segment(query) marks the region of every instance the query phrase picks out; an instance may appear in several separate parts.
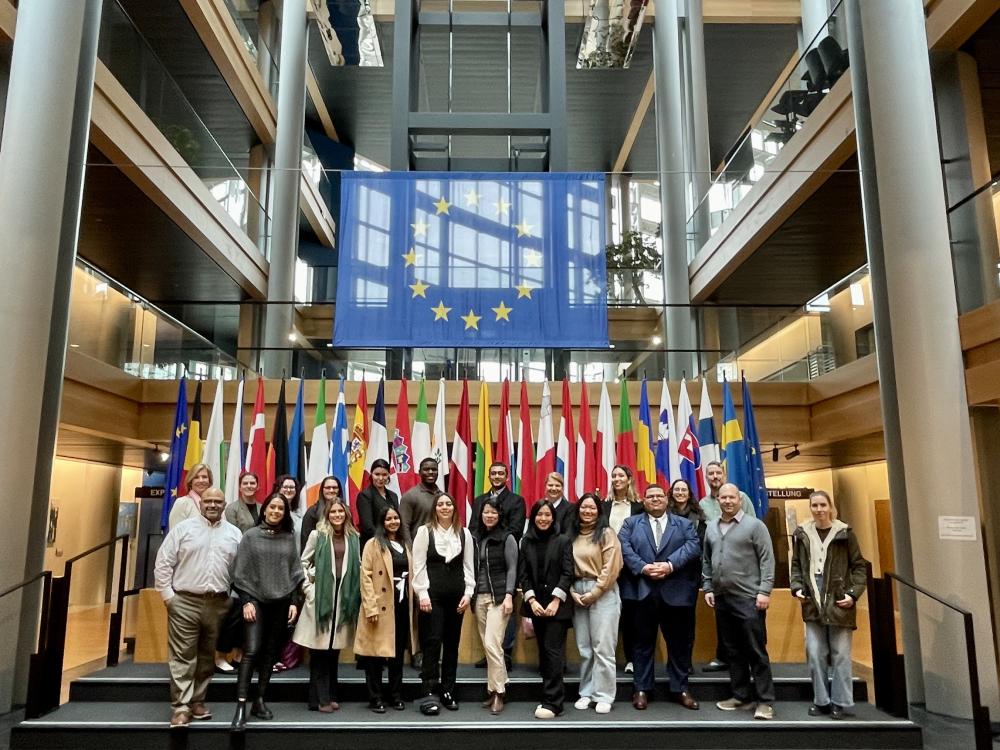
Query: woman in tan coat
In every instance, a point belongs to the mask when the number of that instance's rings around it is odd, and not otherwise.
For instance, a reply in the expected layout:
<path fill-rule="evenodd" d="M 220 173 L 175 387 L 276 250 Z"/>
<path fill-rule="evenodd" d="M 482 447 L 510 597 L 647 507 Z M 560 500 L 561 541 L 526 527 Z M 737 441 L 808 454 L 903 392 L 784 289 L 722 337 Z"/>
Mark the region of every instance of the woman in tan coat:
<path fill-rule="evenodd" d="M 389 704 L 396 710 L 405 710 L 401 694 L 404 650 L 416 651 L 415 623 L 412 590 L 410 583 L 412 567 L 410 552 L 403 542 L 400 516 L 394 507 L 384 508 L 375 526 L 373 538 L 365 544 L 361 565 L 361 606 L 354 646 L 359 665 L 365 668 L 370 710 L 382 714 L 387 709 L 383 699 L 382 672 L 384 665 L 388 670 L 388 688 Z"/>

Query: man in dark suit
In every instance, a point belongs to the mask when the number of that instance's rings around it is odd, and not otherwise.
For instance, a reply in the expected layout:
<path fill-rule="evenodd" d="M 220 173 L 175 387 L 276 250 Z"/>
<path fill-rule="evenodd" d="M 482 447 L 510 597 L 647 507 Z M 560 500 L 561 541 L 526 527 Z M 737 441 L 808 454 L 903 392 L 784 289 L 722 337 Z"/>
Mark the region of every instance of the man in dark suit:
<path fill-rule="evenodd" d="M 699 705 L 687 688 L 693 648 L 691 623 L 687 622 L 693 615 L 697 594 L 697 583 L 692 584 L 691 579 L 673 574 L 700 555 L 700 545 L 694 525 L 686 519 L 667 513 L 666 493 L 660 485 L 652 484 L 646 488 L 644 503 L 645 512 L 626 519 L 619 533 L 624 562 L 631 575 L 622 578 L 622 599 L 635 601 L 636 641 L 634 652 L 634 688 L 632 703 L 637 710 L 645 710 L 654 686 L 654 652 L 658 630 L 663 633 L 668 652 L 667 671 L 672 698 L 686 708 L 697 710 Z"/>
<path fill-rule="evenodd" d="M 513 535 L 519 543 L 525 530 L 526 510 L 524 498 L 508 489 L 508 467 L 503 462 L 495 461 L 489 467 L 488 475 L 491 486 L 490 491 L 475 498 L 472 508 L 468 526 L 471 533 L 478 539 L 480 530 L 483 502 L 492 497 L 500 509 L 500 526 L 504 531 Z M 512 652 L 516 640 L 517 620 L 516 614 L 509 618 L 503 644 L 506 664 L 508 671 L 512 666 Z M 486 667 L 485 657 L 475 664 L 482 669 Z"/>

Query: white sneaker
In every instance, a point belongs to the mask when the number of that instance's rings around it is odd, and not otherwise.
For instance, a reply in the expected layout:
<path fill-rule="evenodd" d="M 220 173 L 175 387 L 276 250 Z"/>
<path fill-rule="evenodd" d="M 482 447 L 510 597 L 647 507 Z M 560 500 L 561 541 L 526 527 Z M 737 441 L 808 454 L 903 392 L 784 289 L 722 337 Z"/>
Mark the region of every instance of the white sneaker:
<path fill-rule="evenodd" d="M 607 714 L 611 712 L 612 708 L 612 704 L 607 702 L 598 702 L 596 705 L 596 714 Z"/>
<path fill-rule="evenodd" d="M 626 665 L 624 671 L 627 675 L 628 674 L 634 673 L 634 669 L 633 662 L 629 661 Z"/>
<path fill-rule="evenodd" d="M 555 718 L 555 714 L 552 710 L 541 705 L 538 705 L 534 711 L 534 715 L 536 719 L 551 719 Z"/>
<path fill-rule="evenodd" d="M 215 664 L 215 668 L 221 672 L 227 673 L 231 673 L 235 671 L 234 667 L 228 663 L 225 658 L 221 657 L 216 657 Z"/>
<path fill-rule="evenodd" d="M 574 704 L 574 708 L 581 710 L 585 710 L 589 708 L 591 704 L 591 699 L 588 697 L 580 697 Z"/>

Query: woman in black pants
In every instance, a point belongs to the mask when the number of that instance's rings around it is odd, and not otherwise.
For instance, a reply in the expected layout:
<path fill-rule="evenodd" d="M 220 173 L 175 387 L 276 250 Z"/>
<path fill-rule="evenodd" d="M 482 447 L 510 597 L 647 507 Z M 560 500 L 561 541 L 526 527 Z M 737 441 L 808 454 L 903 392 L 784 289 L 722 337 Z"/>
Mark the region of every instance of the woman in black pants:
<path fill-rule="evenodd" d="M 258 695 L 250 711 L 254 716 L 267 720 L 274 717 L 264 700 L 273 667 L 289 635 L 289 627 L 295 620 L 301 606 L 304 575 L 297 551 L 290 511 L 286 498 L 276 493 L 265 502 L 258 525 L 246 531 L 239 545 L 234 567 L 234 587 L 242 603 L 245 634 L 244 655 L 239 668 L 237 687 L 237 708 L 231 727 L 233 731 L 243 731 L 246 724 L 246 703 L 254 670 L 258 673 Z"/>
<path fill-rule="evenodd" d="M 419 629 L 423 656 L 421 712 L 427 715 L 438 715 L 441 705 L 450 710 L 458 710 L 458 704 L 453 694 L 455 688 L 459 643 L 464 612 L 468 609 L 475 586 L 474 563 L 475 548 L 471 533 L 461 525 L 454 499 L 445 492 L 436 497 L 432 520 L 418 529 L 413 542 L 413 590 L 419 601 L 420 616 Z"/>
<path fill-rule="evenodd" d="M 539 669 L 543 684 L 543 699 L 534 712 L 535 718 L 548 719 L 562 715 L 565 690 L 563 675 L 567 632 L 572 621 L 573 607 L 569 597 L 574 575 L 574 565 L 571 541 L 559 531 L 550 502 L 540 500 L 532 509 L 528 529 L 521 543 L 521 554 L 519 558 L 519 584 L 523 592 L 522 615 L 531 618 L 537 641 L 539 656 Z"/>

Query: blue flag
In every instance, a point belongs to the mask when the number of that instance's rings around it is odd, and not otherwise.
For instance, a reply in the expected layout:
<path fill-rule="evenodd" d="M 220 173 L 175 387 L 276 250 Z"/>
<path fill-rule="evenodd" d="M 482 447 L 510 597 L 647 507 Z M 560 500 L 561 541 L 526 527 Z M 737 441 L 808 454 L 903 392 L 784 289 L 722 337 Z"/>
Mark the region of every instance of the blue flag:
<path fill-rule="evenodd" d="M 370 347 L 375 340 L 380 346 L 608 348 L 603 175 L 564 173 L 541 174 L 395 173 L 344 172 L 342 182 L 338 283 L 333 341 L 334 346 Z"/>
<path fill-rule="evenodd" d="M 758 518 L 763 519 L 768 510 L 768 497 L 765 480 L 763 461 L 748 384 L 744 376 L 742 382 L 742 393 L 744 416 L 744 441 L 746 446 L 749 481 L 749 485 L 746 490 L 754 506 Z"/>
<path fill-rule="evenodd" d="M 288 463 L 289 475 L 296 477 L 301 487 L 305 483 L 306 457 L 305 430 L 303 396 L 304 381 L 301 378 L 288 441 Z"/>
<path fill-rule="evenodd" d="M 164 501 L 161 512 L 161 527 L 166 533 L 169 523 L 169 515 L 175 501 L 186 493 L 182 485 L 188 438 L 188 409 L 186 393 L 186 378 L 181 378 L 179 382 L 178 394 L 170 447 L 170 457 L 166 477 Z"/>
<path fill-rule="evenodd" d="M 730 385 L 727 381 L 723 387 L 723 404 L 721 458 L 727 477 L 727 481 L 734 484 L 743 492 L 749 495 L 752 488 L 747 458 L 748 454 L 744 437 L 737 419 L 730 389 Z"/>
<path fill-rule="evenodd" d="M 350 442 L 349 438 L 344 388 L 345 384 L 343 378 L 341 378 L 338 398 L 333 423 L 333 430 L 331 438 L 329 473 L 340 480 L 345 499 L 348 486 L 349 456 L 349 450 Z"/>

